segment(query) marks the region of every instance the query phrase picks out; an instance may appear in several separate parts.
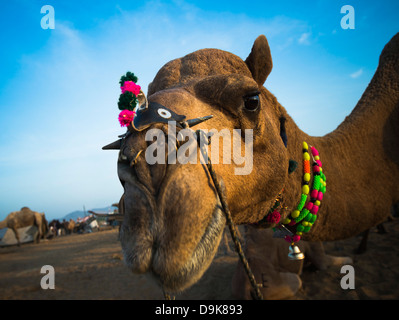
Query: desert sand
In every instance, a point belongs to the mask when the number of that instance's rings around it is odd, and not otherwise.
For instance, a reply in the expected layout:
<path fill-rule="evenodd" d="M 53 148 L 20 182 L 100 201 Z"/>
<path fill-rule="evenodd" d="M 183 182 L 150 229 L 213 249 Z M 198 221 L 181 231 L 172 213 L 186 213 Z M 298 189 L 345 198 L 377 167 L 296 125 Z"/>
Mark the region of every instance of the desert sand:
<path fill-rule="evenodd" d="M 105 299 L 142 300 L 159 300 L 164 299 L 162 291 L 151 279 L 144 275 L 133 275 L 123 263 L 117 228 L 87 234 L 76 234 L 43 241 L 39 244 L 29 243 L 20 247 L 14 246 L 0 248 L 0 299 L 25 300 L 59 299 L 66 300 L 101 300 Z M 355 289 L 343 290 L 340 285 L 341 278 L 340 267 L 331 267 L 324 271 L 317 270 L 311 265 L 305 265 L 301 278 L 303 282 L 302 288 L 292 300 L 336 300 L 399 299 L 399 218 L 385 224 L 387 234 L 379 234 L 374 227 L 370 232 L 367 253 L 355 254 L 354 252 L 361 240 L 360 236 L 325 244 L 326 252 L 331 255 L 352 257 L 355 271 Z M 226 253 L 222 244 L 211 266 L 200 281 L 188 290 L 175 296 L 176 300 L 233 300 L 231 293 L 231 281 L 238 259 L 236 253 Z M 55 289 L 41 289 L 40 282 L 43 276 L 40 272 L 42 265 L 52 265 L 55 271 Z"/>

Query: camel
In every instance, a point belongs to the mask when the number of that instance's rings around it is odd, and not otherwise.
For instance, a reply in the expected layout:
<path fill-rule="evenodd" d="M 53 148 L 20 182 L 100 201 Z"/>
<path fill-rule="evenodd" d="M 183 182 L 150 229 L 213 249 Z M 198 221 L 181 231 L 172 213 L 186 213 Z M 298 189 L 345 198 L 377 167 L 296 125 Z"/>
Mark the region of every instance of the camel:
<path fill-rule="evenodd" d="M 399 201 L 399 189 L 396 185 L 399 177 L 399 33 L 383 48 L 375 74 L 355 108 L 334 131 L 321 137 L 310 136 L 301 130 L 276 98 L 264 85 L 273 66 L 268 40 L 264 35 L 258 37 L 245 61 L 232 53 L 216 49 L 203 49 L 166 63 L 158 72 L 148 87 L 147 99 L 142 98 L 136 115 L 125 134 L 118 140 L 102 148 L 119 150 L 117 172 L 124 190 L 122 203 L 124 218 L 120 231 L 120 239 L 126 265 L 135 273 L 151 275 L 165 292 L 174 293 L 182 292 L 200 279 L 211 263 L 221 240 L 227 216 L 223 202 L 227 203 L 234 224 L 256 224 L 266 217 L 281 192 L 284 196 L 283 207 L 288 209 L 281 212 L 281 221 L 285 221 L 301 199 L 303 171 L 299 167 L 289 174 L 292 162 L 302 163 L 303 142 L 316 147 L 322 159 L 322 169 L 327 179 L 327 189 L 315 221 L 310 231 L 303 234 L 301 240 L 314 242 L 339 240 L 349 238 L 383 222 L 388 216 L 391 205 Z M 146 139 L 146 133 L 155 128 L 168 134 L 168 123 L 163 121 L 138 122 L 156 109 L 165 118 L 171 115 L 180 121 L 181 127 L 188 128 L 189 120 L 212 115 L 207 121 L 192 121 L 200 131 L 241 129 L 241 154 L 245 154 L 246 142 L 251 143 L 244 134 L 245 129 L 252 130 L 252 170 L 246 174 L 236 174 L 235 170 L 243 164 L 223 164 L 223 145 L 219 144 L 219 163 L 213 162 L 214 173 L 223 188 L 225 202 L 221 198 L 208 165 L 201 163 L 148 163 L 145 155 L 150 143 Z M 169 140 L 164 145 L 167 150 L 178 148 L 180 144 L 169 146 Z M 313 112 L 322 112 L 322 108 Z"/>
<path fill-rule="evenodd" d="M 67 234 L 72 234 L 74 231 L 76 223 L 75 222 L 73 219 L 70 219 L 69 222 L 66 222 L 67 226 L 66 228 L 67 232 Z"/>
<path fill-rule="evenodd" d="M 45 236 L 49 229 L 47 220 L 44 213 L 40 213 L 33 211 L 28 207 L 24 207 L 19 211 L 15 211 L 10 213 L 4 220 L 0 222 L 0 229 L 5 228 L 10 228 L 14 233 L 17 240 L 19 246 L 21 245 L 17 229 L 33 225 L 37 227 L 38 232 L 34 242 L 39 243 L 41 238 Z"/>

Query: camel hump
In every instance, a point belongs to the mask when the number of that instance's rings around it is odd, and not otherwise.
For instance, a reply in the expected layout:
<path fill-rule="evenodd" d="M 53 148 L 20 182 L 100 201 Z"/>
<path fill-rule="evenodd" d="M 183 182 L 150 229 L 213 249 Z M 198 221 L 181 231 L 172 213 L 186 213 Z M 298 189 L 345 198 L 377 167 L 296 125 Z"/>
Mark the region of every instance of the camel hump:
<path fill-rule="evenodd" d="M 397 33 L 397 34 L 393 36 L 391 40 L 387 43 L 381 53 L 380 58 L 380 64 L 387 60 L 391 60 L 392 58 L 397 59 L 399 58 L 399 33 Z M 399 69 L 399 65 L 396 65 L 398 70 Z"/>

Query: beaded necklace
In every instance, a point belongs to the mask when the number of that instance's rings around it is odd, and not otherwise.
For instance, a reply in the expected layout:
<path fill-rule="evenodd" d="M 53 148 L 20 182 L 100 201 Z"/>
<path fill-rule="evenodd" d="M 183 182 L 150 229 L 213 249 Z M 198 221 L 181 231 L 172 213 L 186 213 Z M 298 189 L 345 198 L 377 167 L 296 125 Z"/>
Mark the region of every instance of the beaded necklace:
<path fill-rule="evenodd" d="M 326 191 L 326 177 L 322 169 L 322 165 L 318 151 L 315 147 L 311 146 L 311 153 L 313 161 L 312 167 L 313 175 L 313 182 L 311 192 L 309 189 L 311 175 L 310 164 L 310 156 L 308 150 L 308 144 L 304 141 L 302 145 L 303 149 L 303 170 L 304 172 L 302 184 L 302 192 L 300 200 L 296 208 L 291 212 L 290 216 L 285 219 L 282 224 L 292 227 L 296 226 L 296 230 L 295 235 L 287 235 L 283 238 L 292 244 L 298 242 L 303 234 L 309 232 L 317 218 L 317 214 L 324 194 Z M 310 192 L 310 201 L 307 202 L 309 194 Z"/>
<path fill-rule="evenodd" d="M 303 234 L 309 232 L 316 220 L 319 208 L 324 195 L 326 191 L 326 177 L 322 169 L 322 165 L 318 151 L 315 147 L 311 146 L 311 156 L 310 157 L 308 144 L 305 142 L 302 143 L 303 161 L 303 167 L 302 192 L 300 200 L 295 209 L 279 224 L 281 215 L 280 211 L 288 208 L 283 206 L 283 189 L 276 198 L 274 203 L 265 218 L 254 224 L 257 227 L 272 227 L 275 232 L 274 237 L 282 237 L 291 244 L 290 251 L 296 251 L 297 257 L 293 259 L 303 259 L 303 254 L 300 253 L 298 248 L 294 244 L 298 242 Z M 311 181 L 311 173 L 310 158 L 312 156 L 313 161 L 312 165 L 313 177 L 312 189 L 310 190 L 309 186 Z M 293 234 L 286 226 L 295 230 Z M 307 200 L 310 193 L 310 201 Z"/>

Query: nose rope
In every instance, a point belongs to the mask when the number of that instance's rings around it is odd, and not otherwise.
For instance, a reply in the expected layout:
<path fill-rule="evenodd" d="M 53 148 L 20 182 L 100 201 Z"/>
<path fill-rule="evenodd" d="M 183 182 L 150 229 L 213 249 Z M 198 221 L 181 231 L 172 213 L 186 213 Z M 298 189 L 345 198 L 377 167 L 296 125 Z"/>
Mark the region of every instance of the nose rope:
<path fill-rule="evenodd" d="M 211 177 L 214 184 L 224 212 L 226 217 L 226 221 L 230 231 L 235 247 L 237 253 L 244 267 L 246 273 L 253 289 L 257 300 L 263 300 L 263 296 L 255 279 L 255 277 L 250 267 L 247 259 L 242 249 L 241 243 L 238 236 L 236 227 L 233 221 L 232 216 L 227 203 L 226 198 L 212 165 L 210 157 L 207 157 L 208 160 L 206 164 Z M 197 130 L 198 135 L 197 136 L 199 140 L 200 134 L 204 134 L 202 130 Z M 205 147 L 202 151 L 206 152 Z M 211 138 L 209 137 L 209 143 Z"/>

